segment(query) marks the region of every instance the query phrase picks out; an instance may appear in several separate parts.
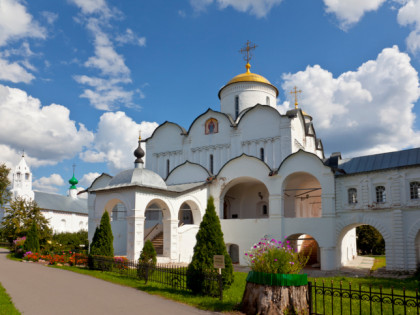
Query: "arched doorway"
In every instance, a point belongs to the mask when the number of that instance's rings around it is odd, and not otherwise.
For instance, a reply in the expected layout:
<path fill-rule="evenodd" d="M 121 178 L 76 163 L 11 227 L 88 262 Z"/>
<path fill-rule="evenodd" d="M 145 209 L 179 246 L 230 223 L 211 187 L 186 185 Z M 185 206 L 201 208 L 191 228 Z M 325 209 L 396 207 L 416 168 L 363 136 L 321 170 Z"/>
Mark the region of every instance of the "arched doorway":
<path fill-rule="evenodd" d="M 318 180 L 310 174 L 302 172 L 298 172 L 290 175 L 285 179 L 283 192 L 284 194 L 284 217 L 303 218 L 322 217 L 322 189 Z"/>
<path fill-rule="evenodd" d="M 289 236 L 286 240 L 291 247 L 296 251 L 306 256 L 310 256 L 306 266 L 313 268 L 320 268 L 321 261 L 320 258 L 320 249 L 317 241 L 309 234 L 298 233 Z"/>
<path fill-rule="evenodd" d="M 108 212 L 110 216 L 112 235 L 113 233 L 113 241 L 114 255 L 119 256 L 127 256 L 127 225 L 126 216 L 127 208 L 121 200 L 117 198 L 113 198 L 106 203 L 104 210 Z"/>
<path fill-rule="evenodd" d="M 228 249 L 228 252 L 232 261 L 233 264 L 239 264 L 239 246 L 235 244 L 229 244 L 227 245 Z"/>
<path fill-rule="evenodd" d="M 358 223 L 350 225 L 343 229 L 341 234 L 339 246 L 340 252 L 340 266 L 349 266 L 354 264 L 354 260 L 366 257 L 363 261 L 367 268 L 369 263 L 376 264 L 375 268 L 386 268 L 386 251 L 385 240 L 380 231 L 371 225 Z"/>
<path fill-rule="evenodd" d="M 416 259 L 416 264 L 417 268 L 420 267 L 420 230 L 419 230 L 415 239 L 415 243 Z"/>
<path fill-rule="evenodd" d="M 155 249 L 158 256 L 169 256 L 170 250 L 170 229 L 168 232 L 168 224 L 167 220 L 170 216 L 168 208 L 166 204 L 161 200 L 155 199 L 157 200 L 153 200 L 147 205 L 145 213 L 144 236 L 144 243 L 148 240 L 152 241 Z"/>
<path fill-rule="evenodd" d="M 269 192 L 265 185 L 261 181 L 248 177 L 243 177 L 238 179 L 237 179 L 228 186 L 229 187 L 224 195 L 223 210 L 223 219 L 240 219 L 263 218 L 269 218 L 269 209 L 268 205 L 269 197 Z"/>

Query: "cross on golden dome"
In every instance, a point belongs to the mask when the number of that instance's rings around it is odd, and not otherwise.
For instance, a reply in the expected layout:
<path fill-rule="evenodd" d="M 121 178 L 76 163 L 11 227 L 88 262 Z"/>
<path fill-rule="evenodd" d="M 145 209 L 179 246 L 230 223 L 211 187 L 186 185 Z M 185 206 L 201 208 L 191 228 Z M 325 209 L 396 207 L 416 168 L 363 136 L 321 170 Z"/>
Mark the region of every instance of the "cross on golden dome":
<path fill-rule="evenodd" d="M 299 108 L 298 107 L 298 93 L 302 93 L 302 90 L 297 90 L 297 89 L 296 85 L 293 90 L 290 93 L 290 94 L 294 94 L 295 102 L 294 101 L 295 109 Z"/>
<path fill-rule="evenodd" d="M 240 52 L 242 54 L 244 54 L 244 59 L 247 63 L 247 67 L 248 66 L 250 61 L 252 57 L 251 49 L 252 50 L 256 49 L 257 45 L 254 44 L 252 45 L 249 44 L 253 44 L 248 40 L 247 39 L 246 46 L 241 49 Z M 249 67 L 246 69 L 249 70 Z"/>

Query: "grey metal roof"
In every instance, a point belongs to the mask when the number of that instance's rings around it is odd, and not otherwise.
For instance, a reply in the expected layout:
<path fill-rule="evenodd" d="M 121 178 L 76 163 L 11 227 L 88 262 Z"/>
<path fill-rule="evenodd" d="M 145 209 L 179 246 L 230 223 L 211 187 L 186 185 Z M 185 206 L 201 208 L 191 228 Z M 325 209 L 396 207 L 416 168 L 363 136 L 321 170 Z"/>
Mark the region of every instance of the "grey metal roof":
<path fill-rule="evenodd" d="M 393 152 L 364 156 L 347 159 L 340 160 L 339 163 L 338 168 L 345 171 L 346 174 L 351 174 L 397 168 L 420 165 L 420 148 L 411 149 Z"/>
<path fill-rule="evenodd" d="M 50 210 L 62 211 L 75 213 L 88 214 L 88 206 L 87 199 L 83 199 L 79 198 L 74 200 L 72 197 L 49 193 L 34 191 L 35 197 L 35 201 L 41 209 Z"/>
<path fill-rule="evenodd" d="M 123 171 L 112 178 L 108 184 L 108 188 L 119 186 L 121 187 L 133 184 L 136 184 L 140 186 L 153 187 L 162 189 L 166 189 L 166 185 L 163 179 L 156 173 L 150 170 L 143 168 L 135 168 Z"/>

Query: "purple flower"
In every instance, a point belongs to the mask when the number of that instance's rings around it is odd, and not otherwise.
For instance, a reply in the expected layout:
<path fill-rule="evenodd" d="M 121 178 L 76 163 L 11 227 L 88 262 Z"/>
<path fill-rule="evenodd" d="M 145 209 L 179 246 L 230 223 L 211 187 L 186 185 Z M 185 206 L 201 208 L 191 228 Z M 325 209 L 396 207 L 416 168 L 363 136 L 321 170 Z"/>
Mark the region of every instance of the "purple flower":
<path fill-rule="evenodd" d="M 277 259 L 274 259 L 275 262 L 277 262 Z"/>

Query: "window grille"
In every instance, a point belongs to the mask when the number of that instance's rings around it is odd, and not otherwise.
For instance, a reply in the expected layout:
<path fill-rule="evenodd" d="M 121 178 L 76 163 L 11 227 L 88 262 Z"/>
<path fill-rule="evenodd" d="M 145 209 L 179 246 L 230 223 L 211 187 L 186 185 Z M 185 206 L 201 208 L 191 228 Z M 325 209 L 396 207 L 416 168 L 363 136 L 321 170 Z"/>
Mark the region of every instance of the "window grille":
<path fill-rule="evenodd" d="M 416 181 L 414 182 L 410 182 L 410 199 L 419 199 L 419 195 L 420 183 Z"/>
<path fill-rule="evenodd" d="M 357 204 L 357 190 L 355 188 L 351 188 L 349 189 L 348 190 L 348 203 L 351 204 Z"/>
<path fill-rule="evenodd" d="M 382 203 L 386 202 L 386 194 L 385 187 L 383 186 L 377 186 L 376 189 L 376 202 L 378 203 Z"/>

